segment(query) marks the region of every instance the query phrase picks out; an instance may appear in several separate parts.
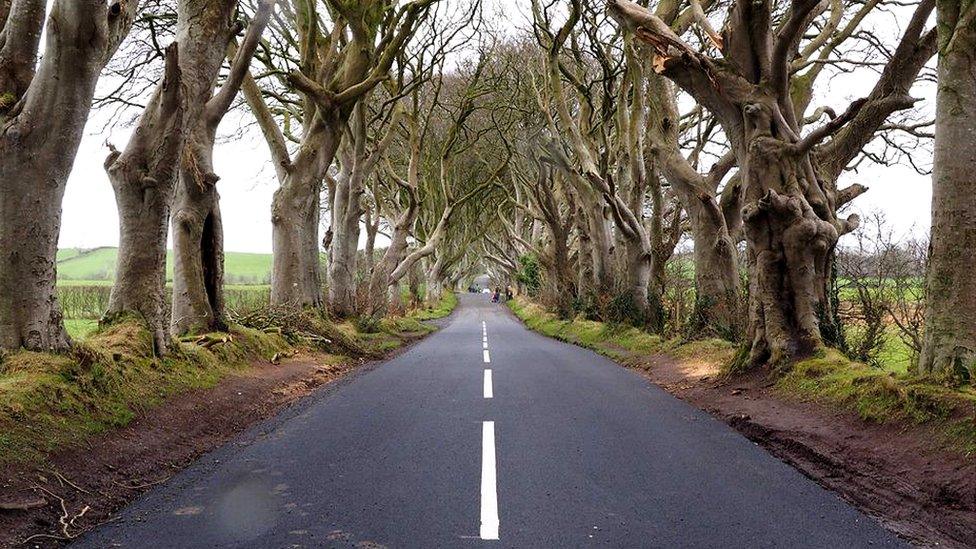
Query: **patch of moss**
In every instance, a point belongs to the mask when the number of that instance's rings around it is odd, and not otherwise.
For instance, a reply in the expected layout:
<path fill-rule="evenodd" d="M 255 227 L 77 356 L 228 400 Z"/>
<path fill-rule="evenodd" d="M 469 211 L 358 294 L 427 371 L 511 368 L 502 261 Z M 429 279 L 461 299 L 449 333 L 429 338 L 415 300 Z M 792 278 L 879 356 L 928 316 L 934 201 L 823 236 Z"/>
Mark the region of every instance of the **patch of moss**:
<path fill-rule="evenodd" d="M 53 450 L 77 443 L 94 434 L 113 428 L 127 425 L 137 415 L 159 404 L 168 397 L 188 390 L 211 387 L 229 373 L 247 368 L 251 360 L 260 357 L 267 359 L 275 353 L 287 349 L 288 345 L 281 337 L 241 327 L 233 327 L 228 334 L 219 334 L 224 342 L 208 348 L 191 343 L 180 343 L 165 357 L 154 357 L 151 334 L 137 321 L 123 320 L 101 330 L 86 341 L 77 343 L 71 353 L 62 355 L 22 351 L 9 354 L 0 367 L 0 445 L 4 450 L 0 455 L 0 461 L 37 461 Z"/>
<path fill-rule="evenodd" d="M 553 338 L 585 347 L 631 366 L 635 366 L 642 362 L 640 359 L 648 355 L 666 352 L 676 355 L 681 359 L 699 359 L 705 355 L 712 356 L 725 355 L 731 347 L 729 343 L 718 340 L 711 340 L 687 342 L 678 340 L 666 341 L 659 336 L 629 325 L 597 322 L 579 317 L 569 320 L 564 320 L 537 304 L 520 297 L 508 302 L 509 306 L 525 325 L 533 330 Z"/>
<path fill-rule="evenodd" d="M 906 373 L 889 372 L 851 361 L 838 351 L 829 348 L 820 356 L 798 362 L 777 381 L 777 389 L 796 398 L 819 401 L 854 411 L 864 420 L 880 423 L 905 423 L 915 425 L 931 423 L 945 425 L 944 431 L 948 442 L 967 451 L 976 450 L 976 395 L 969 389 L 961 389 L 941 385 L 930 379 L 913 376 Z"/>

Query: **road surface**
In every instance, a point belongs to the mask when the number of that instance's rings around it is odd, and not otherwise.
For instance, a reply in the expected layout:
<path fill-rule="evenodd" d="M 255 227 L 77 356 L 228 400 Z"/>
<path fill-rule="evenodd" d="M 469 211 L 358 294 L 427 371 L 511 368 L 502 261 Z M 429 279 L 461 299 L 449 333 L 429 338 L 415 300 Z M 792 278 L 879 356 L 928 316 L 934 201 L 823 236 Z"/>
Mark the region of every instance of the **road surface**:
<path fill-rule="evenodd" d="M 76 547 L 194 548 L 199 547 L 724 547 L 900 547 L 904 544 L 869 518 L 770 455 L 722 423 L 676 399 L 634 373 L 584 349 L 551 340 L 525 329 L 502 305 L 488 303 L 485 295 L 462 295 L 458 309 L 443 328 L 398 357 L 333 388 L 319 392 L 215 452 L 128 506 L 119 519 L 81 538 Z"/>

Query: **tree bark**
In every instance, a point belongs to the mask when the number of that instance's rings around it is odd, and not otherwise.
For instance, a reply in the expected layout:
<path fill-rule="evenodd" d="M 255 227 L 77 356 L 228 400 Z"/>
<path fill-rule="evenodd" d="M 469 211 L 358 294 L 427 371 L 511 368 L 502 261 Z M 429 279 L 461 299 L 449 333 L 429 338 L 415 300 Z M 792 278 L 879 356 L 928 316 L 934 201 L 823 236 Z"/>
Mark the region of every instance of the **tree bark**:
<path fill-rule="evenodd" d="M 13 349 L 22 347 L 39 351 L 66 351 L 71 345 L 56 296 L 56 256 L 61 217 L 61 204 L 67 180 L 83 134 L 99 74 L 131 27 L 136 7 L 118 0 L 110 3 L 100 0 L 56 0 L 51 9 L 44 53 L 34 74 L 39 38 L 37 25 L 46 3 L 24 0 L 11 6 L 11 16 L 27 6 L 35 9 L 31 18 L 8 17 L 4 30 L 10 48 L 24 45 L 9 43 L 15 34 L 28 37 L 28 45 L 16 53 L 14 62 L 23 66 L 12 67 L 6 51 L 0 53 L 0 81 L 8 103 L 0 131 L 0 308 L 0 348 Z M 15 93 L 24 89 L 22 97 Z"/>
<path fill-rule="evenodd" d="M 321 307 L 323 303 L 320 273 L 320 259 L 318 234 L 320 219 L 319 200 L 322 180 L 338 149 L 340 136 L 339 120 L 333 119 L 312 130 L 313 134 L 306 139 L 294 163 L 289 166 L 287 176 L 273 196 L 272 208 L 273 249 L 274 253 L 271 286 L 271 304 L 300 308 L 305 307 Z"/>
<path fill-rule="evenodd" d="M 356 311 L 356 285 L 358 244 L 360 233 L 361 204 L 364 194 L 362 175 L 356 166 L 348 165 L 343 167 L 337 179 L 335 196 L 332 207 L 332 238 L 329 257 L 329 277 L 328 296 L 330 312 L 340 318 L 354 315 Z M 355 163 L 362 157 L 354 152 L 348 162 Z M 361 108 L 357 106 L 357 111 L 362 112 Z"/>
<path fill-rule="evenodd" d="M 224 246 L 223 229 L 218 195 L 212 183 L 203 188 L 180 181 L 177 188 L 173 226 L 174 248 L 174 270 L 173 303 L 170 331 L 174 336 L 215 331 L 223 331 L 227 329 L 223 295 L 224 279 Z"/>
<path fill-rule="evenodd" d="M 178 61 L 168 60 L 167 78 L 160 85 L 155 99 L 150 103 L 124 153 L 113 153 L 105 163 L 116 194 L 120 218 L 120 242 L 116 278 L 106 319 L 129 312 L 141 314 L 153 332 L 158 352 L 164 352 L 168 346 L 165 334 L 165 273 L 168 231 L 178 174 L 189 171 L 197 176 L 201 189 L 215 184 L 211 159 L 213 135 L 207 122 L 206 106 L 225 54 L 227 44 L 237 29 L 232 19 L 237 4 L 236 0 L 181 0 L 177 7 L 176 44 L 179 48 Z M 188 295 L 181 276 L 180 287 L 174 289 L 174 316 L 170 322 L 175 326 L 188 326 L 184 304 Z M 185 210 L 173 231 L 182 238 L 187 236 Z M 181 275 L 185 274 L 187 258 L 185 252 L 179 259 Z M 185 200 L 188 195 L 185 191 L 180 195 Z M 219 221 L 210 228 L 219 227 Z"/>
<path fill-rule="evenodd" d="M 189 131 L 177 181 L 173 209 L 173 243 L 174 265 L 173 298 L 170 331 L 173 336 L 226 330 L 223 289 L 224 283 L 224 264 L 223 229 L 213 159 L 217 130 L 243 83 L 249 65 L 275 4 L 274 0 L 263 0 L 259 5 L 241 46 L 232 57 L 230 71 L 222 87 L 214 94 L 214 85 L 220 67 L 237 30 L 237 25 L 231 21 L 235 2 L 210 2 L 212 34 L 197 42 L 191 54 L 197 60 L 193 67 L 200 74 L 191 89 L 194 95 L 191 99 L 201 105 L 201 115 L 189 121 Z"/>
<path fill-rule="evenodd" d="M 441 300 L 443 295 L 445 275 L 444 271 L 445 267 L 445 258 L 444 254 L 438 254 L 433 262 L 428 268 L 426 272 L 425 291 L 425 304 L 430 307 L 436 306 Z"/>
<path fill-rule="evenodd" d="M 111 322 L 125 314 L 136 314 L 144 320 L 153 336 L 156 353 L 164 353 L 168 346 L 165 334 L 165 286 L 168 225 L 173 186 L 182 146 L 185 102 L 178 44 L 174 42 L 167 50 L 164 78 L 144 111 L 124 152 L 113 150 L 104 163 L 114 191 L 120 219 L 120 237 L 115 280 L 103 322 Z"/>
<path fill-rule="evenodd" d="M 976 194 L 973 189 L 976 166 L 976 28 L 976 3 L 956 0 L 939 0 L 937 7 L 939 38 L 938 81 L 933 178 L 932 225 L 926 281 L 926 309 L 924 339 L 918 370 L 923 373 L 972 379 L 976 373 L 976 279 L 973 275 L 976 269 Z"/>
<path fill-rule="evenodd" d="M 695 328 L 699 330 L 709 330 L 734 340 L 741 334 L 742 322 L 742 312 L 739 302 L 740 288 L 737 253 L 733 239 L 729 235 L 724 217 L 715 215 L 716 204 L 710 200 L 706 203 L 696 198 L 690 197 L 684 200 L 692 231 L 696 297 L 694 319 Z"/>
<path fill-rule="evenodd" d="M 367 123 L 365 105 L 361 102 L 355 106 L 352 116 L 351 133 L 347 154 L 343 155 L 342 168 L 333 186 L 332 201 L 332 235 L 329 261 L 329 304 L 331 312 L 341 318 L 357 314 L 358 260 L 358 248 L 360 233 L 360 220 L 365 211 L 363 204 L 365 196 L 365 182 L 372 174 L 380 158 L 391 142 L 399 122 L 398 110 L 388 118 L 389 128 L 386 135 L 376 146 L 374 150 L 367 151 Z M 372 255 L 372 242 L 375 238 L 375 231 L 370 234 L 366 255 Z"/>
<path fill-rule="evenodd" d="M 407 255 L 408 247 L 408 238 L 418 215 L 419 205 L 415 188 L 408 184 L 403 186 L 408 194 L 408 205 L 398 218 L 394 225 L 390 243 L 381 259 L 374 268 L 370 277 L 368 293 L 370 301 L 369 312 L 372 316 L 386 316 L 392 299 L 399 303 L 399 280 L 392 281 L 392 274 L 403 261 Z"/>

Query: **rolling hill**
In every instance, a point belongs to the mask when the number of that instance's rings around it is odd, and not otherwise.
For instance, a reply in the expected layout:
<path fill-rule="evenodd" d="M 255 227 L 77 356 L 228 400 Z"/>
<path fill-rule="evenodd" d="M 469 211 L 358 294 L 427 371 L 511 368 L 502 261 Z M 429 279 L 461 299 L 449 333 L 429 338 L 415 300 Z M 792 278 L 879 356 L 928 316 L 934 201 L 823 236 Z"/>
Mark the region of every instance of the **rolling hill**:
<path fill-rule="evenodd" d="M 86 250 L 74 248 L 58 250 L 58 277 L 60 281 L 110 282 L 114 279 L 118 249 L 113 247 L 104 247 Z M 227 284 L 248 285 L 268 284 L 270 280 L 272 258 L 272 254 L 243 253 L 239 252 L 225 252 L 225 275 Z M 173 272 L 172 251 L 167 254 L 167 280 L 171 280 Z"/>

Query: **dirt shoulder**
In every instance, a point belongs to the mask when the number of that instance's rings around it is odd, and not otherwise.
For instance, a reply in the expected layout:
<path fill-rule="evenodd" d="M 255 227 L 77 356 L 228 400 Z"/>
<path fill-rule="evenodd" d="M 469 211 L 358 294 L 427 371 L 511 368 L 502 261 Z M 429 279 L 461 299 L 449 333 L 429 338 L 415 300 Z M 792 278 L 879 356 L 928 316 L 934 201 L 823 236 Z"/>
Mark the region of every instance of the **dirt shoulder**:
<path fill-rule="evenodd" d="M 939 436 L 931 427 L 886 425 L 863 421 L 855 415 L 836 411 L 814 402 L 800 402 L 782 395 L 764 375 L 754 375 L 723 382 L 717 367 L 680 361 L 666 355 L 654 355 L 634 365 L 642 374 L 669 392 L 722 420 L 781 459 L 866 512 L 878 518 L 890 529 L 914 543 L 924 546 L 955 547 L 976 547 L 976 460 L 938 444 Z"/>
<path fill-rule="evenodd" d="M 195 390 L 169 398 L 165 403 L 138 417 L 124 428 L 111 430 L 91 438 L 84 445 L 54 454 L 42 466 L 0 465 L 0 547 L 47 547 L 60 545 L 81 533 L 109 520 L 113 513 L 142 493 L 167 480 L 202 455 L 222 445 L 259 421 L 273 416 L 289 405 L 322 387 L 333 384 L 382 361 L 367 362 L 324 354 L 306 353 L 284 360 L 277 366 L 266 361 L 252 362 L 251 367 L 229 375 L 212 388 Z M 405 346 L 389 354 L 384 360 L 404 350 Z"/>

